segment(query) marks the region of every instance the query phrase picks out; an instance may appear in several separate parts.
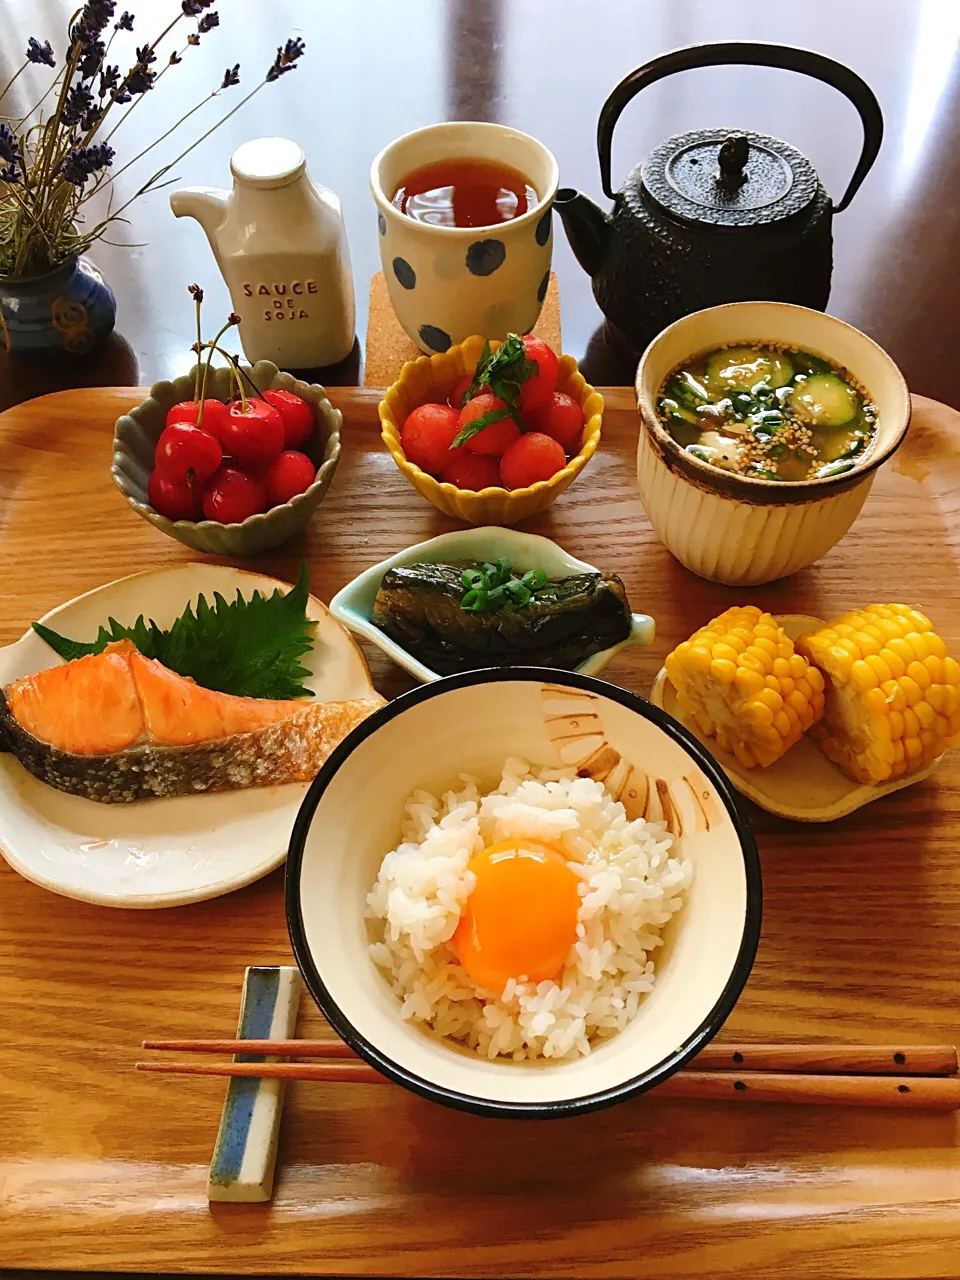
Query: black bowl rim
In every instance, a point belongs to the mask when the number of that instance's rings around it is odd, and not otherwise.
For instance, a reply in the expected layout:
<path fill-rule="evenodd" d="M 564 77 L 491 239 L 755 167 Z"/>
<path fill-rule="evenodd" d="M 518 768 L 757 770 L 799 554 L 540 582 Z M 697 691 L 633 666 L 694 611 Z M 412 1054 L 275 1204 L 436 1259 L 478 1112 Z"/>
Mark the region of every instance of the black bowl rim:
<path fill-rule="evenodd" d="M 546 1119 L 573 1116 L 607 1107 L 644 1093 L 673 1074 L 713 1039 L 731 1012 L 751 972 L 760 937 L 762 914 L 762 881 L 759 854 L 749 822 L 730 781 L 700 742 L 671 716 L 638 695 L 600 679 L 565 670 L 519 666 L 507 668 L 471 670 L 418 687 L 393 700 L 367 718 L 342 741 L 321 768 L 302 803 L 291 835 L 285 877 L 286 920 L 294 955 L 309 992 L 336 1032 L 368 1063 L 392 1081 L 429 1100 L 475 1114 L 500 1118 Z M 372 733 L 413 706 L 455 690 L 479 684 L 513 681 L 562 684 L 605 697 L 653 722 L 688 753 L 710 780 L 723 801 L 738 837 L 746 873 L 746 905 L 743 932 L 736 962 L 720 996 L 705 1018 L 677 1049 L 647 1071 L 600 1092 L 547 1103 L 498 1102 L 442 1087 L 400 1066 L 357 1031 L 327 989 L 314 962 L 306 938 L 299 893 L 306 840 L 320 800 L 341 765 Z"/>

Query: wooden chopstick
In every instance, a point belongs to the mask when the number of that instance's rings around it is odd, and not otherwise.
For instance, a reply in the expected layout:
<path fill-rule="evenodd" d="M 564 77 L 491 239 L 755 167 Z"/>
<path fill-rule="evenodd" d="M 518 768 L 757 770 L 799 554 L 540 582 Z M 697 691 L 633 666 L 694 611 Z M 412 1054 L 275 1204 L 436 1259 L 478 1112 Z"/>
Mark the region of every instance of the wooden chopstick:
<path fill-rule="evenodd" d="M 706 1047 L 692 1060 L 691 1067 L 698 1071 L 777 1072 L 800 1072 L 810 1074 L 834 1074 L 948 1076 L 958 1074 L 957 1048 L 949 1045 L 866 1045 L 737 1044 Z M 275 1040 L 183 1039 L 143 1041 L 143 1048 L 181 1052 L 247 1054 L 287 1057 L 360 1061 L 348 1044 L 338 1040 Z"/>
<path fill-rule="evenodd" d="M 960 1109 L 960 1079 L 927 1076 L 825 1075 L 779 1072 L 679 1071 L 650 1091 L 658 1097 L 709 1100 L 955 1110 Z M 166 1074 L 267 1078 L 335 1083 L 389 1084 L 385 1076 L 361 1062 L 170 1063 L 153 1061 L 136 1063 L 136 1070 Z"/>

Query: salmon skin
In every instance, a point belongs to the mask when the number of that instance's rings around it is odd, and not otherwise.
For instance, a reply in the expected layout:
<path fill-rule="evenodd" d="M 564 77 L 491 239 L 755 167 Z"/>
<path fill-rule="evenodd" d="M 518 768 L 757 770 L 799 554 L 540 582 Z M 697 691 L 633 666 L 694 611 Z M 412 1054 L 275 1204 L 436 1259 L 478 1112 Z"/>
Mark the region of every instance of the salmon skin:
<path fill-rule="evenodd" d="M 380 697 L 324 703 L 243 698 L 208 690 L 140 654 L 129 640 L 109 645 L 101 654 L 87 656 L 14 682 L 0 690 L 0 751 L 11 752 L 31 774 L 61 791 L 102 802 L 115 803 L 311 780 L 334 747 L 384 700 Z"/>

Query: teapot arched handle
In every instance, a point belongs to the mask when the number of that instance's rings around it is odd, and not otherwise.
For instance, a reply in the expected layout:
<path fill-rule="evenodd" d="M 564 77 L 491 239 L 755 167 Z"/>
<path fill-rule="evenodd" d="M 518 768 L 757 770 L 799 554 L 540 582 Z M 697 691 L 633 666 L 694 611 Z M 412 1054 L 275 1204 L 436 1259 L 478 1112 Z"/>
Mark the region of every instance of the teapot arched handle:
<path fill-rule="evenodd" d="M 612 199 L 616 194 L 611 185 L 611 151 L 614 128 L 624 108 L 643 88 L 678 71 L 717 65 L 762 65 L 791 70 L 817 78 L 842 92 L 857 109 L 863 126 L 864 138 L 860 156 L 847 188 L 835 211 L 840 212 L 847 208 L 875 161 L 883 136 L 883 119 L 879 104 L 873 92 L 863 79 L 848 67 L 819 53 L 786 45 L 741 41 L 686 46 L 655 58 L 627 75 L 611 92 L 600 113 L 597 132 L 597 142 L 602 184 L 605 194 Z"/>

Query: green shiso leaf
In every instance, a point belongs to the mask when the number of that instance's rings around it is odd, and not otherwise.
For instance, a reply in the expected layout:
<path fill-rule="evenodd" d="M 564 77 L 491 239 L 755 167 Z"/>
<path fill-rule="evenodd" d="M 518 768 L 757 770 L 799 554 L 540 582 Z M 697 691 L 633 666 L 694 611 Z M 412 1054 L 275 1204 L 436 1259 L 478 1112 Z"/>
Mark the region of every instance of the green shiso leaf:
<path fill-rule="evenodd" d="M 101 626 L 96 640 L 85 644 L 65 637 L 38 622 L 32 625 L 37 634 L 66 661 L 101 652 L 112 642 L 127 639 L 145 656 L 208 689 L 238 696 L 283 700 L 314 695 L 302 682 L 311 673 L 299 660 L 313 647 L 316 624 L 305 616 L 309 592 L 307 566 L 301 563 L 297 584 L 286 594 L 277 589 L 268 597 L 256 590 L 248 601 L 239 592 L 232 602 L 215 592 L 212 607 L 203 595 L 199 596 L 195 610 L 189 605 L 168 631 L 140 616 L 132 627 L 125 627 L 110 618 L 106 627 Z"/>

